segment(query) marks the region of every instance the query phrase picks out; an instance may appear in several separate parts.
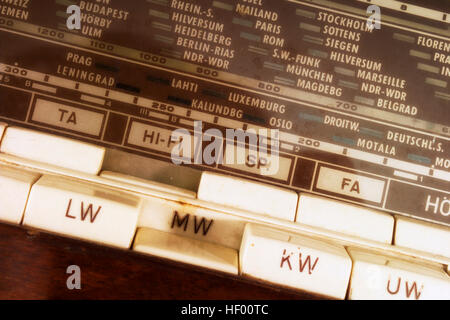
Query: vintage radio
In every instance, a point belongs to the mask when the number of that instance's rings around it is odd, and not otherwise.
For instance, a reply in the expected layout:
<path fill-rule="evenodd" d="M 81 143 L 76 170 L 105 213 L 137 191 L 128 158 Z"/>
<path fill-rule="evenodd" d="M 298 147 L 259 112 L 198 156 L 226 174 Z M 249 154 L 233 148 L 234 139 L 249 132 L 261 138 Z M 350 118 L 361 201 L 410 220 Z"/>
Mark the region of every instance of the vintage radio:
<path fill-rule="evenodd" d="M 424 2 L 324 0 L 150 0 L 144 1 L 94 0 L 0 0 L 0 295 L 5 298 L 259 298 L 408 299 L 449 299 L 450 223 L 450 110 L 450 54 L 448 2 Z"/>

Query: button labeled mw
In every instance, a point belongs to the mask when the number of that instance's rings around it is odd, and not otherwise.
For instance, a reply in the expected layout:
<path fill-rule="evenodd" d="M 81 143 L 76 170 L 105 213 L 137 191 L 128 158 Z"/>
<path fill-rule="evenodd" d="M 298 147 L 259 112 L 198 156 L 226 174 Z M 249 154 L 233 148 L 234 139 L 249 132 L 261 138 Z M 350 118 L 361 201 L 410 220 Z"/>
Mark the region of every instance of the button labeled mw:
<path fill-rule="evenodd" d="M 316 184 L 315 189 L 324 191 L 327 193 L 337 194 L 361 200 L 373 202 L 378 204 L 382 203 L 385 185 L 385 180 L 372 178 L 367 176 L 340 170 L 330 168 L 325 166 L 321 166 Z"/>
<path fill-rule="evenodd" d="M 208 242 L 235 249 L 239 249 L 241 242 L 243 232 L 246 221 L 228 214 L 176 201 L 171 201 L 154 197 L 148 197 L 144 199 L 141 213 L 138 223 L 139 227 L 146 227 L 203 241 Z"/>

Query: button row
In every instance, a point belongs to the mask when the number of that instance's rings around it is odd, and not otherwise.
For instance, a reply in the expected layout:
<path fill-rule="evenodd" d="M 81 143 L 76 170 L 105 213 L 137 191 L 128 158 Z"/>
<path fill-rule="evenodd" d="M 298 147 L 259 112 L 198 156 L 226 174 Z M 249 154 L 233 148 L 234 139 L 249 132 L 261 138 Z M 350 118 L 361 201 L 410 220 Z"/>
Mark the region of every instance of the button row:
<path fill-rule="evenodd" d="M 403 272 L 405 268 L 402 261 L 375 255 L 375 260 L 363 259 L 349 250 L 350 256 L 342 245 L 257 225 L 244 218 L 190 204 L 187 199 L 183 202 L 125 192 L 95 184 L 0 166 L 0 199 L 8 210 L 0 212 L 0 219 L 13 223 L 20 223 L 22 219 L 24 225 L 107 245 L 129 249 L 137 228 L 134 250 L 225 272 L 243 275 L 339 299 L 345 298 L 349 282 L 351 287 L 348 297 L 362 299 L 371 298 L 359 292 L 358 285 L 364 287 L 363 279 L 355 278 L 351 268 L 362 265 L 376 271 L 377 290 L 384 287 L 391 298 L 449 298 L 449 279 L 442 266 L 421 268 L 410 268 L 406 276 Z M 394 220 L 390 215 L 306 194 L 298 195 L 294 192 L 253 182 L 211 173 L 203 173 L 198 193 L 199 199 L 256 213 L 315 226 L 387 243 L 391 243 Z M 398 217 L 394 244 L 449 257 L 448 228 Z M 28 129 L 7 128 L 1 151 L 77 170 L 71 163 L 65 161 L 62 153 L 55 152 L 55 159 L 39 153 L 38 147 L 36 156 L 17 146 L 21 136 L 35 142 L 26 145 L 42 145 L 46 152 L 66 140 L 73 143 L 74 148 L 91 147 L 89 145 L 40 133 L 34 136 Z M 196 195 L 186 191 L 110 172 L 103 172 L 101 177 L 192 199 Z M 417 241 L 418 233 L 433 239 L 425 243 Z M 82 172 L 95 173 L 90 169 L 79 167 Z M 375 297 L 383 297 L 383 291 L 375 291 Z M 398 295 L 391 292 L 405 292 L 405 296 Z M 88 157 L 93 149 L 85 148 Z M 383 259 L 377 266 L 377 259 Z"/>
<path fill-rule="evenodd" d="M 424 265 L 393 258 L 388 258 L 358 249 L 350 249 L 346 251 L 344 247 L 330 243 L 274 230 L 267 227 L 248 224 L 245 230 L 240 252 L 241 273 L 250 277 L 260 279 L 290 287 L 300 289 L 317 294 L 339 299 L 345 299 L 348 288 L 348 299 L 450 299 L 450 278 L 441 266 Z"/>
<path fill-rule="evenodd" d="M 350 282 L 349 298 L 359 299 L 380 298 L 432 298 L 449 299 L 449 279 L 442 267 L 431 272 L 423 268 L 411 267 L 406 274 L 402 262 L 377 255 L 372 259 L 364 259 L 351 251 L 349 256 L 344 246 L 247 222 L 241 219 L 195 206 L 183 205 L 176 202 L 147 196 L 141 197 L 92 184 L 75 181 L 60 177 L 23 172 L 3 166 L 0 175 L 11 177 L 24 199 L 21 203 L 27 203 L 23 223 L 28 226 L 103 244 L 126 248 L 130 246 L 138 224 L 139 226 L 132 250 L 233 274 L 237 274 L 333 298 L 344 299 Z M 19 222 L 23 206 L 12 210 L 18 214 L 14 223 Z M 376 282 L 373 292 L 363 289 L 371 284 L 371 280 Z M 365 276 L 371 270 L 375 270 L 370 282 Z M 37 179 L 32 188 L 27 202 L 28 189 Z"/>
<path fill-rule="evenodd" d="M 394 227 L 393 217 L 388 214 L 308 194 L 299 195 L 292 191 L 255 182 L 209 172 L 203 172 L 197 196 L 202 200 L 251 212 L 321 228 L 383 243 L 391 243 Z M 99 173 L 105 150 L 89 144 L 17 127 L 7 127 L 3 122 L 0 126 L 2 132 L 6 129 L 0 151 L 86 173 Z M 222 218 L 224 215 L 206 210 L 193 209 L 179 203 L 168 202 L 161 204 L 154 200 L 148 200 L 141 216 L 142 226 L 154 228 L 163 231 L 181 230 L 185 235 L 193 234 L 195 238 L 207 238 L 214 242 L 237 248 L 241 237 L 244 223 L 243 219 Z M 448 233 L 446 228 L 413 221 L 406 223 L 404 219 L 399 218 L 397 222 L 397 231 L 395 244 L 405 247 L 448 256 Z M 129 183 L 188 198 L 196 197 L 193 192 L 111 172 L 104 172 L 100 175 L 107 179 Z M 1 177 L 5 183 L 11 184 L 9 191 L 22 188 L 18 194 L 23 194 L 23 198 L 36 178 L 34 174 L 24 174 L 16 171 L 14 179 L 10 170 Z M 327 177 L 339 174 L 329 168 L 321 167 L 319 178 L 325 189 Z M 434 236 L 428 237 L 429 241 L 418 241 L 413 232 L 408 232 L 412 228 L 424 230 Z M 20 221 L 23 212 L 16 208 L 8 212 L 9 216 L 3 219 L 10 222 Z M 358 181 L 358 190 L 370 190 L 361 187 L 366 182 L 360 178 L 344 176 L 342 180 Z M 209 224 L 204 236 L 200 237 L 199 227 L 204 227 L 209 220 L 216 223 L 213 230 Z M 148 210 L 160 213 L 158 219 L 146 219 Z M 14 205 L 9 201 L 11 208 L 24 206 L 23 200 Z M 371 194 L 374 201 L 380 198 L 369 191 L 365 191 L 366 196 Z M 217 230 L 227 230 L 225 237 L 219 236 Z M 187 228 L 188 217 L 193 223 L 193 228 Z M 435 243 L 427 244 L 433 238 Z M 7 192 L 3 192 L 3 197 L 7 197 Z"/>
<path fill-rule="evenodd" d="M 384 243 L 391 243 L 394 226 L 393 216 L 384 213 L 340 202 L 306 194 L 299 195 L 293 191 L 260 183 L 208 172 L 203 172 L 197 194 L 198 199 L 255 213 L 326 229 Z M 59 137 L 26 129 L 14 127 L 8 127 L 5 132 L 0 151 L 4 153 L 54 165 L 64 168 L 90 174 L 98 174 L 101 168 L 105 152 L 104 148 L 74 140 Z M 379 203 L 382 199 L 382 190 L 385 185 L 385 181 L 352 174 L 321 166 L 319 172 L 317 186 L 325 190 L 337 193 L 339 188 L 355 197 L 360 196 L 367 200 Z M 152 182 L 151 189 L 173 193 L 179 196 L 193 198 L 194 194 L 178 188 L 167 188 Z M 138 186 L 149 183 L 135 178 L 130 179 L 126 176 L 110 172 L 103 172 L 103 177 L 124 182 L 134 181 Z M 0 131 L 5 130 L 6 124 L 0 124 Z M 332 181 L 338 180 L 342 182 L 334 186 Z M 358 191 L 356 196 L 354 190 Z"/>

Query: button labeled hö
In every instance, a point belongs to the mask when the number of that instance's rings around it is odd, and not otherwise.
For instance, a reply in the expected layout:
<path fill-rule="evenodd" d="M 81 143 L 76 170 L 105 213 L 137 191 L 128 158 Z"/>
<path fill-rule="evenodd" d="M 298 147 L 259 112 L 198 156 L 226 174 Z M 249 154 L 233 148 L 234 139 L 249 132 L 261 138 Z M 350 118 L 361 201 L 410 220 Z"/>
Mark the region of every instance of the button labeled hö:
<path fill-rule="evenodd" d="M 386 209 L 407 213 L 413 216 L 418 216 L 430 220 L 439 221 L 450 225 L 450 193 L 444 190 L 440 191 L 433 189 L 423 187 L 416 185 L 408 184 L 391 180 L 386 199 Z"/>
<path fill-rule="evenodd" d="M 321 166 L 320 169 L 316 185 L 316 189 L 321 190 L 354 198 L 374 202 L 378 204 L 382 202 L 385 184 L 385 181 L 344 171 Z"/>
<path fill-rule="evenodd" d="M 333 298 L 344 299 L 346 294 L 351 268 L 351 260 L 344 247 L 316 240 L 271 229 L 267 227 L 247 224 L 245 229 L 240 251 L 240 265 L 242 274 L 255 278 L 303 290 Z"/>
<path fill-rule="evenodd" d="M 394 218 L 389 214 L 354 205 L 309 194 L 302 193 L 300 195 L 296 221 L 302 223 L 352 235 L 367 239 L 391 244 L 394 226 Z"/>
<path fill-rule="evenodd" d="M 141 206 L 141 200 L 133 195 L 89 184 L 67 180 L 60 177 L 44 176 L 32 187 L 24 219 L 24 224 L 36 228 L 114 246 L 125 248 L 129 247 L 134 235 Z"/>
<path fill-rule="evenodd" d="M 396 224 L 394 242 L 395 245 L 423 251 L 444 256 L 450 258 L 450 232 L 449 227 L 421 221 L 414 219 L 398 216 L 396 219 Z"/>

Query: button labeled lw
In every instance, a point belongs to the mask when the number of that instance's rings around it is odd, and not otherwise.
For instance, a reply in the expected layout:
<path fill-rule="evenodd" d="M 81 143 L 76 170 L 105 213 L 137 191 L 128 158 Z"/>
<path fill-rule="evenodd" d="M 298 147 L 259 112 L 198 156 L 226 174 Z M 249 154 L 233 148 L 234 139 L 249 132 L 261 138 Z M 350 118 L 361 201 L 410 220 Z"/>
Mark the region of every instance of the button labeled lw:
<path fill-rule="evenodd" d="M 44 176 L 36 182 L 32 188 L 24 217 L 24 225 L 86 240 L 123 248 L 129 248 L 134 235 L 141 206 L 141 199 L 130 194 L 113 190 L 100 186 L 68 180 L 61 177 Z"/>

